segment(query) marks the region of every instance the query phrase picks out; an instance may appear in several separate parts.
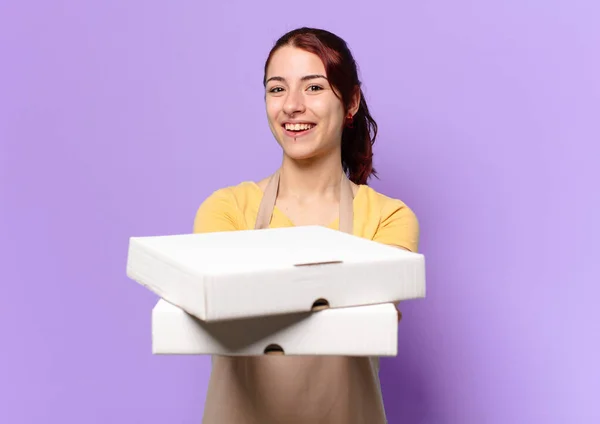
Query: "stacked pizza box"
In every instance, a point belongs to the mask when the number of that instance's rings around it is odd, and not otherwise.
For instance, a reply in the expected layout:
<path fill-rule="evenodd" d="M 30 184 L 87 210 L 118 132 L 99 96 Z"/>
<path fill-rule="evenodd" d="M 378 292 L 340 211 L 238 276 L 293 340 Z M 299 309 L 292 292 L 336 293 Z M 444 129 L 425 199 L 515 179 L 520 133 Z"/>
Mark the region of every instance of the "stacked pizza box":
<path fill-rule="evenodd" d="M 130 238 L 126 275 L 161 297 L 152 311 L 152 352 L 158 354 L 242 355 L 247 356 L 270 354 L 304 355 L 396 356 L 398 345 L 397 332 L 398 320 L 395 302 L 425 297 L 425 267 L 424 256 L 320 226 L 304 226 L 287 228 Z"/>

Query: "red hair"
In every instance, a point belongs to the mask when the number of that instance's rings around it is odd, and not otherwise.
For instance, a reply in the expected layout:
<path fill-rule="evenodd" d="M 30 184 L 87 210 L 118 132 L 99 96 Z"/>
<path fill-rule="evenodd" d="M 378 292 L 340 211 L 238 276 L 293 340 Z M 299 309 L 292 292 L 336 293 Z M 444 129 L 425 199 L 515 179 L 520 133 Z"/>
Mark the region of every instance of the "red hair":
<path fill-rule="evenodd" d="M 357 184 L 365 184 L 371 175 L 376 176 L 376 172 L 372 163 L 372 147 L 377 135 L 377 125 L 369 112 L 361 87 L 361 83 L 358 77 L 357 65 L 345 41 L 333 33 L 324 30 L 304 27 L 291 31 L 279 38 L 270 52 L 265 65 L 263 82 L 266 86 L 266 74 L 268 66 L 274 53 L 280 48 L 286 46 L 296 47 L 316 55 L 320 58 L 325 68 L 328 80 L 347 112 L 356 89 L 360 90 L 360 103 L 359 108 L 352 120 L 351 125 L 344 128 L 342 135 L 341 158 L 343 168 L 350 180 Z"/>

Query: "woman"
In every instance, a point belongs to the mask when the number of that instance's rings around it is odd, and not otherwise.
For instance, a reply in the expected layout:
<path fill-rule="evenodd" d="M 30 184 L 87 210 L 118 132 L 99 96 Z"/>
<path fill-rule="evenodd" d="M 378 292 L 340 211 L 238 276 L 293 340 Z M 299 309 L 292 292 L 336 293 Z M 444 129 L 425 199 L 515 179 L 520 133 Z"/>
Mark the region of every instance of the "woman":
<path fill-rule="evenodd" d="M 199 206 L 194 223 L 194 232 L 224 231 L 311 225 L 322 225 L 411 251 L 417 251 L 419 228 L 415 215 L 402 201 L 384 196 L 366 185 L 368 178 L 375 173 L 372 164 L 372 146 L 378 129 L 370 114 L 360 86 L 355 62 L 345 42 L 334 34 L 323 30 L 301 28 L 290 32 L 277 41 L 266 61 L 264 78 L 266 110 L 270 127 L 283 152 L 281 167 L 270 177 L 257 182 L 243 182 L 238 185 L 217 190 Z M 263 357 L 215 357 L 207 397 L 203 423 L 208 424 L 317 424 L 381 424 L 386 422 L 379 384 L 377 358 L 267 356 Z"/>

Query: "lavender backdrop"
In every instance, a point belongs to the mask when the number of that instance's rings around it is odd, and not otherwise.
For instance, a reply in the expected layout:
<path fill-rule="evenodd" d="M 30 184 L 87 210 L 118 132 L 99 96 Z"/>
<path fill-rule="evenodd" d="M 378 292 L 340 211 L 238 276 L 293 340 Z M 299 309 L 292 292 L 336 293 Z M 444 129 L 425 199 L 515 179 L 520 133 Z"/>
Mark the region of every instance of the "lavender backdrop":
<path fill-rule="evenodd" d="M 405 305 L 399 357 L 383 361 L 382 380 L 391 424 L 600 423 L 599 319 L 596 306 L 599 289 L 598 240 L 600 107 L 600 6 L 596 0 L 380 1 L 276 2 L 106 1 L 4 1 L 0 3 L 0 170 L 1 174 L 0 421 L 8 423 L 200 423 L 210 360 L 191 357 L 152 357 L 150 347 L 150 311 L 157 298 L 124 276 L 128 236 L 190 232 L 197 205 L 216 188 L 267 175 L 278 165 L 280 152 L 267 128 L 261 84 L 263 60 L 277 36 L 299 25 L 323 26 L 346 37 L 358 59 L 368 99 L 381 128 L 375 159 L 382 178 L 372 186 L 407 202 L 418 214 L 422 227 L 422 250 L 428 257 L 428 299 Z"/>

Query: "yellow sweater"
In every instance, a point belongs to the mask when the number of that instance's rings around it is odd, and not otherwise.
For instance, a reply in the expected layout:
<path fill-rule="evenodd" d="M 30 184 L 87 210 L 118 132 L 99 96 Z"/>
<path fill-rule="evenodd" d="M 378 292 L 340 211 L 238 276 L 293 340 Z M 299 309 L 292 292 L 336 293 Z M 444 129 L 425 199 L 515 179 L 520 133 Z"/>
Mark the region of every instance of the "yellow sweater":
<path fill-rule="evenodd" d="M 413 252 L 418 252 L 419 228 L 417 217 L 409 207 L 401 201 L 386 196 L 365 185 L 360 185 L 353 202 L 354 212 L 354 235 L 385 244 L 404 248 Z M 200 206 L 196 214 L 193 227 L 194 233 L 243 230 L 253 229 L 263 192 L 257 184 L 253 182 L 246 181 L 234 186 L 226 187 L 213 192 Z M 272 228 L 290 227 L 294 225 L 282 211 L 275 207 L 270 226 Z M 333 229 L 338 229 L 339 222 L 336 220 L 328 226 Z"/>

